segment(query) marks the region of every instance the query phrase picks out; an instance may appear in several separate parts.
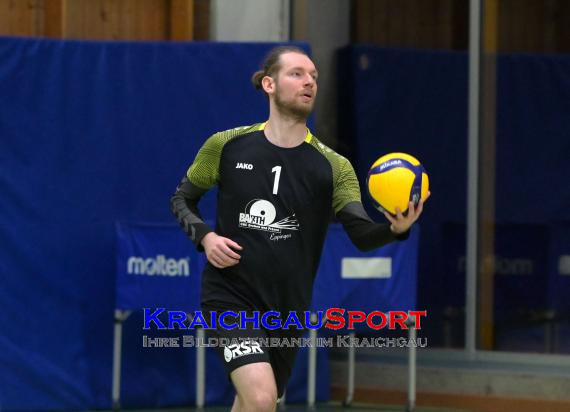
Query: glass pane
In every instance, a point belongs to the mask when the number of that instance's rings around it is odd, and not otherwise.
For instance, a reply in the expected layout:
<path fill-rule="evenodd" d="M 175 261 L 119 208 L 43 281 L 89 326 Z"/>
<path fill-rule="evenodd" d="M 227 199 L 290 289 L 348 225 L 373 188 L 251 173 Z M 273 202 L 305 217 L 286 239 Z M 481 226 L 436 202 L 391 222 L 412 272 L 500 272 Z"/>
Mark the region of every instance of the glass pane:
<path fill-rule="evenodd" d="M 570 57 L 562 55 L 547 54 L 563 44 L 562 39 L 556 44 L 558 21 L 548 13 L 549 2 L 486 2 L 484 52 L 481 69 L 482 73 L 479 214 L 478 308 L 477 347 L 484 350 L 545 353 L 568 353 L 570 332 L 568 323 L 570 282 L 565 263 L 570 252 L 570 187 L 566 178 L 569 172 L 570 144 L 567 135 L 570 125 L 569 99 L 570 91 Z"/>

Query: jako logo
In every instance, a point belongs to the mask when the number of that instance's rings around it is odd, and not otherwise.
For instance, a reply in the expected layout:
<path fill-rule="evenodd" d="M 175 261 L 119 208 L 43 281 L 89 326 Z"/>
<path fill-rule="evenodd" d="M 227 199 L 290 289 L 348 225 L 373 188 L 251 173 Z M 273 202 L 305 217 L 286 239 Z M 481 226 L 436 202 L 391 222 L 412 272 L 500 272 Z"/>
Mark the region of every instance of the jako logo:
<path fill-rule="evenodd" d="M 224 348 L 224 357 L 226 362 L 229 362 L 234 359 L 238 358 L 245 355 L 256 354 L 262 354 L 264 353 L 260 346 L 259 342 L 253 341 L 244 341 L 240 343 L 236 343 L 229 345 Z"/>
<path fill-rule="evenodd" d="M 236 169 L 242 169 L 253 170 L 253 165 L 251 164 L 238 162 L 236 165 Z"/>
<path fill-rule="evenodd" d="M 127 274 L 154 276 L 189 276 L 190 274 L 189 264 L 190 258 L 182 258 L 178 260 L 173 258 L 167 258 L 163 255 L 158 255 L 154 258 L 146 258 L 133 256 L 128 259 L 127 266 Z"/>

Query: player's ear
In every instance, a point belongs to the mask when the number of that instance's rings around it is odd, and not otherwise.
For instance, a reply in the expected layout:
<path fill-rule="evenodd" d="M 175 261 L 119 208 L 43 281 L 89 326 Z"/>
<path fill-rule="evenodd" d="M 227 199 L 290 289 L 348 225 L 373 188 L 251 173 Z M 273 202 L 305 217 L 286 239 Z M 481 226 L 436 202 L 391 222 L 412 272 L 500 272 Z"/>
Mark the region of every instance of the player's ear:
<path fill-rule="evenodd" d="M 275 83 L 274 79 L 270 76 L 264 76 L 261 81 L 261 84 L 264 91 L 269 94 L 273 93 L 275 89 Z"/>

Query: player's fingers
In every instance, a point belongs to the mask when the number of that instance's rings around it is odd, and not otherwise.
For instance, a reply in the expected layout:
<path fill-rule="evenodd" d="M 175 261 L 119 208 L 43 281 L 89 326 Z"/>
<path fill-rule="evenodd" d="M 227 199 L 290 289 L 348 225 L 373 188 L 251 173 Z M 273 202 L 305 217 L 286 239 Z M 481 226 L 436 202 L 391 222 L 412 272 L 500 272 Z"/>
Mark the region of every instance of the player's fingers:
<path fill-rule="evenodd" d="M 397 220 L 399 220 L 403 219 L 403 215 L 401 209 L 398 207 L 396 207 L 396 216 Z"/>
<path fill-rule="evenodd" d="M 244 249 L 239 244 L 232 240 L 227 238 L 225 238 L 225 241 L 226 245 L 227 245 L 233 249 L 240 250 Z"/>
<path fill-rule="evenodd" d="M 393 225 L 396 221 L 391 214 L 385 211 L 383 212 L 385 217 L 386 217 Z"/>
<path fill-rule="evenodd" d="M 408 216 L 411 216 L 409 217 L 414 218 L 416 213 L 415 210 L 415 206 L 413 201 L 410 201 L 408 207 Z"/>
<path fill-rule="evenodd" d="M 417 220 L 421 214 L 423 210 L 423 205 L 424 201 L 422 200 L 419 201 L 418 207 L 416 211 L 415 217 Z"/>
<path fill-rule="evenodd" d="M 239 262 L 239 260 L 237 259 L 232 258 L 226 255 L 221 255 L 217 257 L 224 267 L 231 266 L 232 266 Z"/>
<path fill-rule="evenodd" d="M 232 258 L 231 262 L 228 263 L 226 267 L 233 266 L 237 265 L 239 262 L 239 260 L 233 259 Z"/>
<path fill-rule="evenodd" d="M 207 256 L 208 258 L 208 260 L 214 267 L 222 269 L 223 267 L 221 263 L 217 257 L 213 254 L 211 254 Z"/>
<path fill-rule="evenodd" d="M 416 216 L 419 217 L 423 211 L 424 205 L 425 203 L 431 195 L 431 192 L 428 191 L 426 197 L 422 199 L 420 199 L 420 201 L 418 205 L 418 208 L 416 212 Z"/>
<path fill-rule="evenodd" d="M 226 244 L 222 245 L 220 245 L 220 251 L 225 255 L 231 258 L 236 259 L 240 259 L 241 256 L 235 252 Z"/>
<path fill-rule="evenodd" d="M 229 256 L 225 253 L 225 249 L 232 251 L 224 245 L 223 244 L 219 244 L 212 252 L 212 253 L 215 257 L 217 263 L 224 267 L 225 267 L 236 264 L 239 260 L 233 258 Z"/>

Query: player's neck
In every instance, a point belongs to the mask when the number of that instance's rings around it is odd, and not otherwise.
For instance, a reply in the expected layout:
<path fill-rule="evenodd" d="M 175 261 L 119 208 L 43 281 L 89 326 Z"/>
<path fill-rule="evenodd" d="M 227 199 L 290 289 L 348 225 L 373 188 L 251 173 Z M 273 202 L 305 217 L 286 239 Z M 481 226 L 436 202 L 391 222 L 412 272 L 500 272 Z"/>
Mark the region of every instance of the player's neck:
<path fill-rule="evenodd" d="M 303 143 L 307 134 L 307 129 L 306 122 L 298 119 L 287 118 L 282 116 L 271 114 L 264 130 L 266 138 L 273 144 L 282 147 L 288 148 L 297 146 Z"/>

